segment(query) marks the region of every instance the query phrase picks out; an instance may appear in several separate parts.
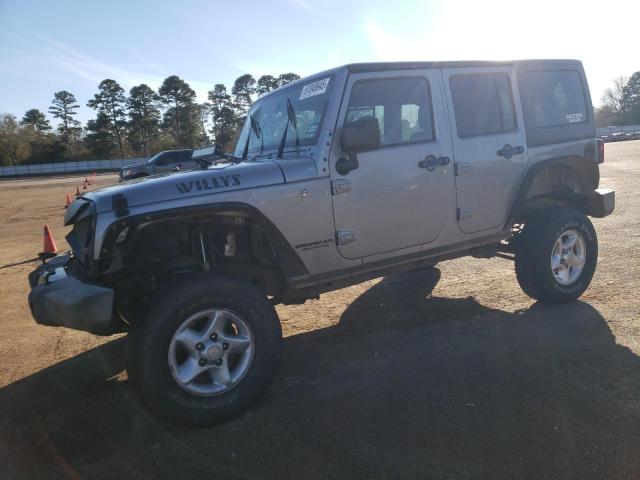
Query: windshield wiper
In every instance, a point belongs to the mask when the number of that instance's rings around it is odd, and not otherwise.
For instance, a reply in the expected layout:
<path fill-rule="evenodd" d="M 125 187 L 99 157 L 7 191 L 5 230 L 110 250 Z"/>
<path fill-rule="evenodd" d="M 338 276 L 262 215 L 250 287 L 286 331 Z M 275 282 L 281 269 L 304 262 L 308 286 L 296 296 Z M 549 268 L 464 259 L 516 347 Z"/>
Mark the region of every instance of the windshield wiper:
<path fill-rule="evenodd" d="M 262 142 L 261 150 L 262 149 L 263 143 L 260 126 L 258 120 L 254 119 L 253 115 L 249 114 L 250 126 L 251 127 L 247 137 L 243 151 L 242 158 L 244 161 L 248 156 L 248 152 L 251 135 L 252 130 L 258 138 L 261 138 Z"/>
<path fill-rule="evenodd" d="M 205 169 L 213 165 L 217 165 L 220 161 L 224 160 L 228 161 L 232 163 L 239 163 L 245 160 L 245 158 L 238 157 L 229 154 L 223 153 L 221 148 L 217 144 L 214 150 L 213 155 L 209 156 L 197 157 L 192 157 L 193 160 L 198 163 L 201 168 Z"/>
<path fill-rule="evenodd" d="M 299 146 L 299 140 L 297 118 L 296 113 L 292 104 L 289 98 L 287 98 L 287 120 L 283 134 L 280 141 L 276 158 L 283 158 L 283 154 L 285 146 L 288 129 L 289 124 L 292 124 L 296 130 L 296 146 Z"/>

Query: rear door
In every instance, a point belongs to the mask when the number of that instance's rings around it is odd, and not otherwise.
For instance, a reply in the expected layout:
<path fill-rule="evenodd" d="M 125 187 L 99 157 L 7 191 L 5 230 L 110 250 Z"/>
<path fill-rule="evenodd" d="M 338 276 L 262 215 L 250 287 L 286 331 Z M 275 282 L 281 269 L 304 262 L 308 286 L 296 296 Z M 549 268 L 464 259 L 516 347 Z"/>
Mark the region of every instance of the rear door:
<path fill-rule="evenodd" d="M 369 116 L 377 119 L 380 128 L 381 146 L 375 150 L 356 154 L 360 167 L 341 176 L 337 171 L 334 164 L 346 154 L 340 150 L 340 141 L 333 142 L 331 156 L 334 218 L 339 252 L 345 257 L 352 259 L 394 251 L 431 242 L 438 238 L 446 220 L 455 214 L 453 175 L 450 163 L 451 153 L 451 139 L 442 94 L 442 81 L 439 69 L 407 72 L 377 72 L 353 74 L 349 77 L 337 126 Z"/>
<path fill-rule="evenodd" d="M 463 232 L 472 233 L 500 227 L 505 220 L 527 166 L 527 147 L 521 109 L 517 101 L 518 96 L 513 67 L 470 67 L 443 69 L 443 77 L 450 114 L 455 164 L 458 225 Z"/>

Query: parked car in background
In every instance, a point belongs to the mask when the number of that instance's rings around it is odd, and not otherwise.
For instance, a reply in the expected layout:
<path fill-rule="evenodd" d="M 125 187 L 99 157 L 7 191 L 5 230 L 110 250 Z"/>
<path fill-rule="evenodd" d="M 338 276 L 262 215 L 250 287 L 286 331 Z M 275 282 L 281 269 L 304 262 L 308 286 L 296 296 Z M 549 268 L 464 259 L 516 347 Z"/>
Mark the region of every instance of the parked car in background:
<path fill-rule="evenodd" d="M 183 149 L 181 150 L 171 150 L 160 152 L 147 161 L 142 163 L 125 166 L 120 171 L 120 181 L 143 177 L 158 173 L 173 171 L 177 169 L 182 170 L 188 170 L 193 168 L 197 163 L 192 159 L 193 149 Z"/>

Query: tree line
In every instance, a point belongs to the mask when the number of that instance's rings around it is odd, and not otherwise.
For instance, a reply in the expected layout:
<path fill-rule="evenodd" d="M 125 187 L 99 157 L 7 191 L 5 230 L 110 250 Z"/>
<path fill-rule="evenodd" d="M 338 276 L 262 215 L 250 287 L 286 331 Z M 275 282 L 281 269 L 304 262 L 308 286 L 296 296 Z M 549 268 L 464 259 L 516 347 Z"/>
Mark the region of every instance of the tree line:
<path fill-rule="evenodd" d="M 217 144 L 225 151 L 233 146 L 252 102 L 258 97 L 300 78 L 296 73 L 286 73 L 278 76 L 264 75 L 256 80 L 250 73 L 237 77 L 230 91 L 224 84 L 215 84 L 206 102 L 198 103 L 195 92 L 186 81 L 175 75 L 166 77 L 157 91 L 145 84 L 133 86 L 127 94 L 116 80 L 106 79 L 99 83 L 97 93 L 87 102 L 87 106 L 96 111 L 96 116 L 83 126 L 76 118 L 79 103 L 71 92 L 64 90 L 55 93 L 48 111 L 57 122 L 54 129 L 43 112 L 35 108 L 28 110 L 20 120 L 8 113 L 0 114 L 0 165 L 15 165 L 33 163 L 47 163 L 80 159 L 105 159 L 138 156 L 147 157 L 160 151 L 175 148 L 197 148 Z M 615 78 L 613 87 L 605 90 L 601 105 L 594 111 L 597 127 L 640 124 L 640 70 L 627 78 Z"/>
<path fill-rule="evenodd" d="M 83 126 L 76 116 L 80 106 L 75 96 L 67 90 L 55 92 L 48 112 L 56 121 L 55 129 L 42 111 L 36 108 L 29 109 L 20 120 L 8 113 L 0 114 L 0 165 L 14 165 L 34 163 L 48 163 L 81 159 L 105 159 L 138 156 L 147 157 L 160 151 L 176 148 L 199 148 L 216 144 L 226 151 L 234 145 L 252 102 L 258 97 L 300 78 L 296 73 L 285 73 L 277 76 L 263 75 L 256 80 L 250 73 L 237 77 L 230 91 L 224 84 L 215 84 L 206 102 L 198 103 L 195 92 L 186 81 L 175 75 L 166 77 L 157 91 L 145 84 L 132 87 L 127 94 L 122 86 L 114 79 L 106 79 L 99 83 L 97 93 L 87 102 L 87 106 L 96 111 L 96 116 Z"/>
<path fill-rule="evenodd" d="M 612 88 L 608 88 L 601 99 L 602 105 L 595 110 L 595 116 L 597 127 L 632 125 L 640 125 L 640 71 L 633 73 L 629 78 L 621 77 L 614 79 Z"/>

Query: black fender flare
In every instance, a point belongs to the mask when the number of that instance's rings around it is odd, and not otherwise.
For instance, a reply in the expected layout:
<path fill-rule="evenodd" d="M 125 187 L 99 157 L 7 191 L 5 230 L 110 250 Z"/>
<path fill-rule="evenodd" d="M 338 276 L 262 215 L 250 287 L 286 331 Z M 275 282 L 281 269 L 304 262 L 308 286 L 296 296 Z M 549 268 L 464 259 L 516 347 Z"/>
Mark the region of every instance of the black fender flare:
<path fill-rule="evenodd" d="M 279 229 L 261 212 L 256 208 L 248 204 L 237 202 L 223 202 L 214 204 L 189 206 L 136 215 L 126 216 L 111 224 L 107 229 L 101 252 L 101 258 L 111 257 L 117 236 L 124 228 L 140 223 L 150 223 L 179 217 L 216 215 L 225 214 L 236 214 L 254 219 L 270 241 L 286 281 L 290 278 L 302 275 L 308 275 L 308 270 L 294 249 Z"/>
<path fill-rule="evenodd" d="M 519 189 L 508 215 L 505 224 L 505 228 L 509 228 L 522 213 L 529 197 L 530 192 L 535 180 L 551 168 L 558 167 L 563 167 L 571 171 L 578 178 L 581 188 L 581 192 L 575 194 L 572 200 L 579 203 L 586 202 L 586 197 L 589 193 L 598 188 L 600 175 L 598 165 L 595 159 L 584 156 L 578 156 L 576 155 L 549 159 L 538 162 L 530 168 L 529 168 L 522 181 Z M 553 191 L 548 191 L 547 194 L 553 194 Z"/>

